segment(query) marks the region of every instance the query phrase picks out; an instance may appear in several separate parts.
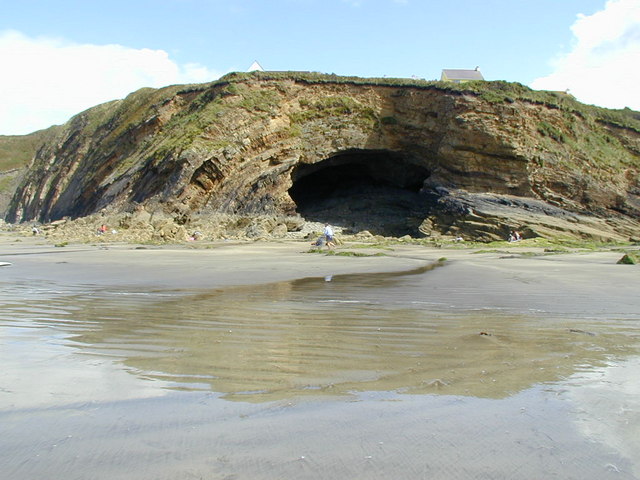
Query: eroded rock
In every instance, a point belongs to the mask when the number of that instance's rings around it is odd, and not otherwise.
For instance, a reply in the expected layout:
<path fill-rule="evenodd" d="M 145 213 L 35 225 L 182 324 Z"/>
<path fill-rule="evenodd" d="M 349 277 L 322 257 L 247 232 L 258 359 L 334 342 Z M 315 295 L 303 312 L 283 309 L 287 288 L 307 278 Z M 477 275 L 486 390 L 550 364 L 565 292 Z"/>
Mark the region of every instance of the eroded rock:
<path fill-rule="evenodd" d="M 210 235 L 230 235 L 255 239 L 301 230 L 305 222 L 328 222 L 352 234 L 362 231 L 391 237 L 445 235 L 477 240 L 504 239 L 513 228 L 529 235 L 626 240 L 640 231 L 640 129 L 610 122 L 596 111 L 548 94 L 541 102 L 525 86 L 511 85 L 513 96 L 500 101 L 475 92 L 434 83 L 399 84 L 317 75 L 257 73 L 243 76 L 230 76 L 212 84 L 140 90 L 124 100 L 91 109 L 77 116 L 44 143 L 13 198 L 6 218 L 12 222 L 38 221 L 49 222 L 64 218 L 92 217 L 106 210 L 117 215 L 120 229 L 141 230 L 155 239 L 176 240 L 192 235 L 198 219 L 226 215 L 224 222 L 206 228 Z M 496 82 L 496 92 L 506 86 Z"/>

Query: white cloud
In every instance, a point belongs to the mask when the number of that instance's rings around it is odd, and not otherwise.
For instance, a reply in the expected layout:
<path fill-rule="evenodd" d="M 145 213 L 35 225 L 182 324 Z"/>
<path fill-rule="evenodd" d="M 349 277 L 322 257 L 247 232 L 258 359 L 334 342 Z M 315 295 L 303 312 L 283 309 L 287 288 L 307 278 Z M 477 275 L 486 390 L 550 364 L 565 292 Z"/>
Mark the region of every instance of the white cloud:
<path fill-rule="evenodd" d="M 172 84 L 206 82 L 218 78 L 221 74 L 198 64 L 179 65 L 163 50 L 135 49 L 119 45 L 74 44 L 64 40 L 48 38 L 30 38 L 16 31 L 0 32 L 0 63 L 2 67 L 0 78 L 0 135 L 25 134 L 51 125 L 64 123 L 72 116 L 88 108 L 104 102 L 124 97 L 131 92 L 143 87 L 161 87 Z"/>
<path fill-rule="evenodd" d="M 534 80 L 531 84 L 532 88 L 550 90 L 569 90 L 580 101 L 610 108 L 621 108 L 628 107 L 640 111 L 640 2 L 636 0 L 608 0 L 603 10 L 589 16 L 579 15 L 571 29 L 576 39 L 572 50 L 554 61 L 555 71 L 550 75 Z"/>

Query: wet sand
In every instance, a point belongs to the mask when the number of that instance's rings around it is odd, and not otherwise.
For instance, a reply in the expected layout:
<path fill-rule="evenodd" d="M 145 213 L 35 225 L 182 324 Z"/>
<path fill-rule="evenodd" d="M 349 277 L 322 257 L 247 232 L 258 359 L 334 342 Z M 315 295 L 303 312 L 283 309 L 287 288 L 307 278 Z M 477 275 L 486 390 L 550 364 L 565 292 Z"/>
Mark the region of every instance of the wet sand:
<path fill-rule="evenodd" d="M 615 264 L 623 254 L 616 250 L 545 255 L 542 248 L 526 247 L 477 254 L 478 249 L 446 249 L 407 245 L 396 245 L 386 248 L 364 248 L 359 244 L 340 246 L 338 252 L 350 251 L 359 254 L 383 254 L 383 256 L 349 257 L 309 253 L 311 246 L 306 241 L 274 242 L 219 242 L 199 245 L 155 246 L 120 244 L 73 244 L 62 247 L 56 247 L 37 237 L 17 238 L 6 234 L 0 236 L 0 262 L 13 264 L 3 270 L 1 280 L 18 282 L 45 281 L 56 283 L 103 285 L 173 289 L 206 289 L 234 285 L 262 284 L 278 281 L 340 274 L 403 271 L 434 263 L 446 257 L 447 268 L 439 271 L 438 286 L 449 293 L 462 292 L 464 297 L 474 296 L 479 303 L 495 307 L 520 303 L 506 296 L 527 296 L 527 304 L 534 298 L 534 304 L 548 305 L 565 312 L 584 306 L 594 312 L 615 302 L 624 311 L 637 305 L 634 298 L 638 283 L 638 267 Z M 518 256 L 523 251 L 539 256 Z"/>
<path fill-rule="evenodd" d="M 28 237 L 17 241 L 12 237 L 0 237 L 0 261 L 13 263 L 12 267 L 3 271 L 3 279 L 15 281 L 47 281 L 65 283 L 177 289 L 208 289 L 222 286 L 266 283 L 312 276 L 321 276 L 344 273 L 386 271 L 409 269 L 431 259 L 429 255 L 423 258 L 370 257 L 354 258 L 307 253 L 312 248 L 308 242 L 257 243 L 251 242 L 218 242 L 209 244 L 153 246 L 118 244 L 73 244 L 62 247 L 56 247 L 41 240 Z"/>
<path fill-rule="evenodd" d="M 5 433 L 0 440 L 0 464 L 15 480 L 40 477 L 115 479 L 248 478 L 369 478 L 640 478 L 640 332 L 639 267 L 615 264 L 621 252 L 609 251 L 521 257 L 510 252 L 476 253 L 472 250 L 436 249 L 405 245 L 383 250 L 386 256 L 346 257 L 312 254 L 306 242 L 211 244 L 207 248 L 118 245 L 71 245 L 55 248 L 39 239 L 0 238 L 0 271 L 4 315 L 0 312 L 0 361 L 0 421 Z M 381 251 L 346 245 L 337 250 L 374 253 Z"/>

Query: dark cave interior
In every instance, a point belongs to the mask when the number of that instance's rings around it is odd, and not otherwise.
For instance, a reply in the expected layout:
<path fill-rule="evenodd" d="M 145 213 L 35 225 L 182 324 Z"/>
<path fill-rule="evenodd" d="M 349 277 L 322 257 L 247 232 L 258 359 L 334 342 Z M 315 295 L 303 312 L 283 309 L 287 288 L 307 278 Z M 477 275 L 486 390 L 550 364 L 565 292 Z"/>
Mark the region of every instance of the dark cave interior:
<path fill-rule="evenodd" d="M 349 234 L 368 229 L 373 235 L 396 236 L 409 235 L 415 237 L 421 236 L 418 229 L 428 210 L 428 197 L 420 192 L 425 179 L 431 174 L 427 169 L 412 162 L 406 157 L 396 152 L 375 150 L 358 150 L 343 152 L 316 163 L 298 165 L 292 173 L 293 184 L 288 193 L 297 206 L 297 212 L 309 221 L 326 222 L 340 227 Z"/>

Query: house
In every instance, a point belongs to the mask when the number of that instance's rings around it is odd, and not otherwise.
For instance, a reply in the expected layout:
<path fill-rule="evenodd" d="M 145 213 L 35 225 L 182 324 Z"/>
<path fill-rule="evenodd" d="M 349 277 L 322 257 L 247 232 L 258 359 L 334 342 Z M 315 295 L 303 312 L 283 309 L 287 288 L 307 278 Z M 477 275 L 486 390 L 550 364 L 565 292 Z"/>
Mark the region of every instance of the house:
<path fill-rule="evenodd" d="M 449 81 L 455 83 L 462 83 L 470 81 L 485 80 L 478 67 L 477 66 L 474 70 L 460 69 L 443 69 L 441 76 L 441 81 Z"/>

